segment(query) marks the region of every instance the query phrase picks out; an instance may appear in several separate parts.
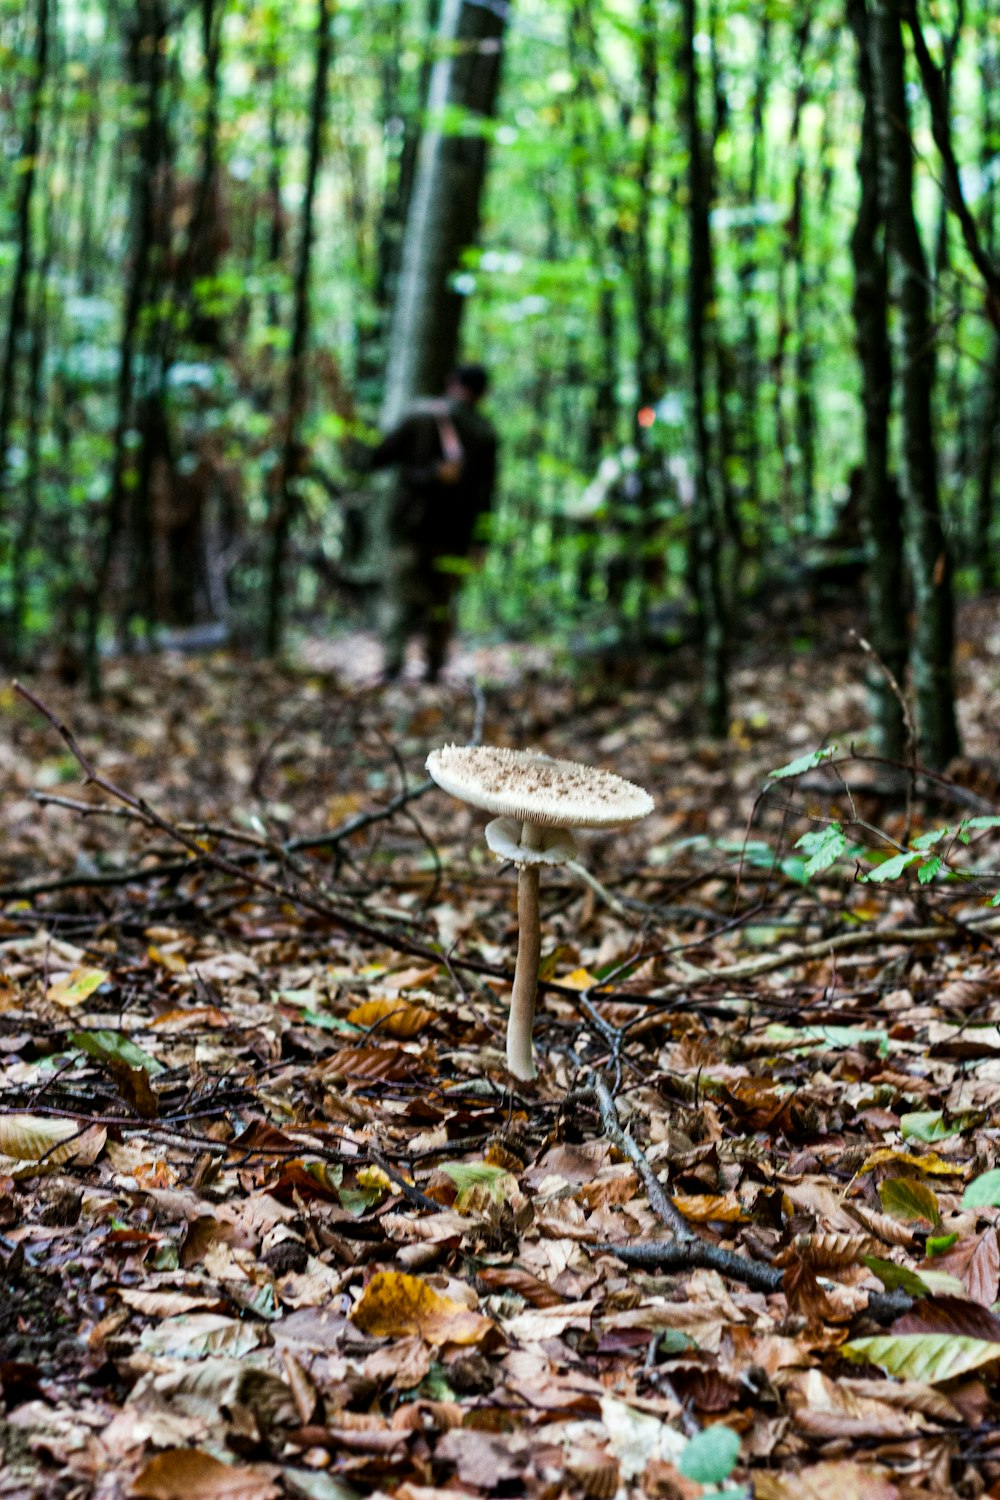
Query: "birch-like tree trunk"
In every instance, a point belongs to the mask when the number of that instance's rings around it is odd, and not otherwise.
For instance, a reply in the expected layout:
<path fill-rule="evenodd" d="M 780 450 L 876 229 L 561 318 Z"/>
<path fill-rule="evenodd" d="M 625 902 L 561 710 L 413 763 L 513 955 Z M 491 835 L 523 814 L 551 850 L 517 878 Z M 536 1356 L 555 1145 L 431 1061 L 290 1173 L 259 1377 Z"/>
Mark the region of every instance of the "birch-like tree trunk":
<path fill-rule="evenodd" d="M 385 390 L 381 418 L 383 426 L 392 427 L 415 398 L 438 392 L 455 361 L 463 299 L 450 285 L 464 247 L 476 241 L 486 164 L 486 138 L 478 130 L 455 134 L 442 115 L 457 108 L 486 119 L 494 113 L 499 78 L 506 8 L 463 0 L 444 0 L 437 31 L 436 54 L 429 81 L 426 117 L 407 216 L 402 256 L 390 327 Z"/>

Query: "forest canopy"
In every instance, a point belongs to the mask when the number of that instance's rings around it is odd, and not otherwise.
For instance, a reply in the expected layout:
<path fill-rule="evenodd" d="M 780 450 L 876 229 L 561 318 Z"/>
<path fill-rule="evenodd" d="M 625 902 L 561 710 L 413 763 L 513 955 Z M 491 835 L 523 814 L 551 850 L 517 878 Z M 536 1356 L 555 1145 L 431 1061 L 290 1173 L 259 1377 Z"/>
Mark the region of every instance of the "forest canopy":
<path fill-rule="evenodd" d="M 952 593 L 995 583 L 999 367 L 996 179 L 1000 173 L 1000 24 L 986 3 L 860 0 L 804 7 L 725 0 L 463 4 L 170 1 L 8 0 L 0 9 L 0 127 L 8 169 L 0 186 L 0 602 L 5 657 L 25 661 L 56 643 L 82 651 L 95 680 L 102 648 L 202 622 L 276 649 L 287 622 L 331 621 L 365 601 L 379 567 L 378 500 L 344 462 L 343 441 L 434 384 L 461 349 L 492 370 L 491 411 L 503 437 L 503 473 L 486 564 L 464 590 L 466 624 L 505 635 L 577 630 L 661 645 L 689 625 L 704 645 L 709 721 L 722 726 L 726 664 L 746 601 L 804 588 L 809 569 L 838 568 L 856 591 L 868 563 L 869 636 L 892 674 L 906 671 L 908 606 L 925 753 L 942 762 L 957 748 L 950 678 Z M 428 139 L 446 142 L 445 209 L 422 230 L 414 209 Z M 404 297 L 407 257 L 424 253 L 434 287 L 432 334 L 422 334 Z M 876 682 L 876 721 L 885 744 L 900 746 L 896 699 Z"/>

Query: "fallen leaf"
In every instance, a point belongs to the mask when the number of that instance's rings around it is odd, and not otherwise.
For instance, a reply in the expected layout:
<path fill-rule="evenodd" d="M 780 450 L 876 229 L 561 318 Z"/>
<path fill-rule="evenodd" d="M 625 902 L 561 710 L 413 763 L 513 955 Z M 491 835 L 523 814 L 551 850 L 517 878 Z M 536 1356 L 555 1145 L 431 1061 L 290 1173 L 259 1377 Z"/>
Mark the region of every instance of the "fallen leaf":
<path fill-rule="evenodd" d="M 470 1344 L 480 1342 L 494 1326 L 492 1320 L 470 1310 L 450 1298 L 443 1296 L 418 1277 L 396 1272 L 378 1272 L 372 1277 L 350 1315 L 356 1326 L 373 1337 L 394 1337 L 415 1334 L 434 1345 L 449 1343 Z"/>
<path fill-rule="evenodd" d="M 111 976 L 106 971 L 95 968 L 80 967 L 72 970 L 70 974 L 51 985 L 45 994 L 47 999 L 65 1008 L 73 1008 L 80 1005 L 92 995 Z"/>
<path fill-rule="evenodd" d="M 133 1483 L 131 1494 L 141 1500 L 276 1500 L 282 1491 L 270 1474 L 236 1465 L 227 1465 L 198 1449 L 174 1449 L 155 1456 Z"/>
<path fill-rule="evenodd" d="M 407 1040 L 417 1035 L 436 1019 L 436 1013 L 429 1009 L 417 1006 L 401 999 L 375 998 L 364 1002 L 350 1012 L 346 1019 L 352 1024 L 366 1030 L 387 1035 L 397 1040 Z"/>

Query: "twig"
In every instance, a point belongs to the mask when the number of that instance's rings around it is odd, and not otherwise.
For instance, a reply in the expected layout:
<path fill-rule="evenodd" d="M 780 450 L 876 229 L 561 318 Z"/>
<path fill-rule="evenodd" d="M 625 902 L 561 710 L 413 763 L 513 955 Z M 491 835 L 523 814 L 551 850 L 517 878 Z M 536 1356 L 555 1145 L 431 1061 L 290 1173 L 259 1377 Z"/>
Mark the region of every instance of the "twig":
<path fill-rule="evenodd" d="M 674 1240 L 625 1245 L 602 1242 L 591 1246 L 592 1251 L 611 1254 L 627 1265 L 662 1270 L 678 1270 L 702 1268 L 715 1270 L 758 1291 L 768 1294 L 782 1291 L 783 1271 L 778 1267 L 753 1261 L 737 1252 L 699 1239 L 690 1238 L 682 1243 Z M 890 1323 L 911 1309 L 914 1301 L 908 1294 L 898 1291 L 893 1293 L 869 1292 L 866 1314 L 881 1323 Z"/>
<path fill-rule="evenodd" d="M 685 1242 L 695 1237 L 690 1225 L 674 1206 L 637 1142 L 625 1132 L 619 1119 L 614 1099 L 605 1081 L 593 1074 L 585 1088 L 573 1091 L 566 1099 L 566 1104 L 591 1100 L 596 1102 L 606 1138 L 635 1165 L 644 1184 L 651 1209 L 665 1226 L 677 1236 L 678 1241 Z"/>
<path fill-rule="evenodd" d="M 365 1153 L 373 1164 L 380 1168 L 390 1179 L 406 1199 L 415 1206 L 429 1212 L 438 1213 L 442 1211 L 442 1205 L 431 1199 L 406 1178 L 380 1151 L 369 1147 Z"/>

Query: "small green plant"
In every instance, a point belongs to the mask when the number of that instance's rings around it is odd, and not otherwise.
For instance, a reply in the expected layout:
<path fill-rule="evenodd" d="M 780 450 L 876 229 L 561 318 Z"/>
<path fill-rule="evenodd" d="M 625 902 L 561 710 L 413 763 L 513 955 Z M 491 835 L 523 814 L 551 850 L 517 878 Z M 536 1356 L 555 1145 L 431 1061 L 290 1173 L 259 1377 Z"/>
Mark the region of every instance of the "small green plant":
<path fill-rule="evenodd" d="M 959 881 L 1000 881 L 1000 870 L 959 868 L 952 862 L 951 855 L 955 845 L 970 846 L 973 833 L 1000 828 L 1000 815 L 977 815 L 953 824 L 924 832 L 902 844 L 880 829 L 858 819 L 843 822 L 832 819 L 820 829 L 807 831 L 794 844 L 806 857 L 802 872 L 804 880 L 810 880 L 845 857 L 855 860 L 866 859 L 873 865 L 859 877 L 867 882 L 884 883 L 898 879 L 908 870 L 913 870 L 921 887 L 940 879 Z M 798 776 L 833 758 L 837 752 L 837 746 L 830 746 L 800 757 L 769 773 L 769 780 L 774 781 Z M 890 851 L 884 859 L 879 849 L 872 849 L 848 837 L 849 828 L 861 828 L 881 839 Z M 1000 888 L 1000 883 L 989 901 L 991 906 L 1000 906 Z"/>

